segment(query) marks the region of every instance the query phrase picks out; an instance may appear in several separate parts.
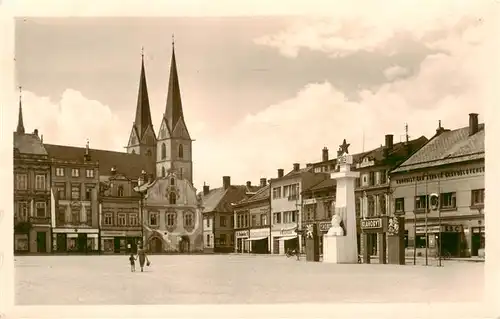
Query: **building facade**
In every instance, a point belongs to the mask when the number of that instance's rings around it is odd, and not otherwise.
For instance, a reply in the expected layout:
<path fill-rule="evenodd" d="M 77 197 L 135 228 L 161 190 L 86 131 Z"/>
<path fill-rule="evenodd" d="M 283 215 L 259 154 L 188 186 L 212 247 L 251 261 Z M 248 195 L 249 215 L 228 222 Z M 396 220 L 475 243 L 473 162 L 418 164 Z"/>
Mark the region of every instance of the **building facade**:
<path fill-rule="evenodd" d="M 18 125 L 13 137 L 14 143 L 14 234 L 14 253 L 48 253 L 52 252 L 51 239 L 50 192 L 51 175 L 50 172 L 50 163 L 47 152 L 43 146 L 42 138 L 38 137 L 38 131 L 36 130 L 32 133 L 25 133 L 23 119 L 21 102 L 20 101 Z"/>
<path fill-rule="evenodd" d="M 51 159 L 51 172 L 53 203 L 51 211 L 52 219 L 52 243 L 54 251 L 60 253 L 93 253 L 99 251 L 99 217 L 98 210 L 99 174 L 98 163 L 90 157 L 88 142 L 86 148 L 72 148 L 64 146 L 43 144 Z"/>
<path fill-rule="evenodd" d="M 302 250 L 305 245 L 305 239 L 301 234 L 303 210 L 302 191 L 328 178 L 328 175 L 321 173 L 317 174 L 311 172 L 312 168 L 311 166 L 301 169 L 299 163 L 294 163 L 292 171 L 285 175 L 283 169 L 278 169 L 278 178 L 270 180 L 270 186 L 271 230 L 271 253 L 276 254 L 284 254 L 289 250 Z"/>
<path fill-rule="evenodd" d="M 260 183 L 260 188 L 254 195 L 244 199 L 234 205 L 234 217 L 235 243 L 234 252 L 239 253 L 248 253 L 265 254 L 270 253 L 271 241 L 270 189 L 265 178 L 261 178 Z"/>
<path fill-rule="evenodd" d="M 478 124 L 478 114 L 469 114 L 469 126 L 453 130 L 443 129 L 440 124 L 434 137 L 429 140 L 421 149 L 391 172 L 391 185 L 395 202 L 395 213 L 405 215 L 405 231 L 407 235 L 407 255 L 425 256 L 426 245 L 428 255 L 437 256 L 441 247 L 441 254 L 458 257 L 478 256 L 484 253 L 484 198 L 485 194 L 484 177 L 485 168 L 484 159 L 485 154 L 484 139 L 484 124 Z M 429 195 L 434 193 L 439 195 L 439 206 L 437 210 L 429 209 L 428 201 Z"/>

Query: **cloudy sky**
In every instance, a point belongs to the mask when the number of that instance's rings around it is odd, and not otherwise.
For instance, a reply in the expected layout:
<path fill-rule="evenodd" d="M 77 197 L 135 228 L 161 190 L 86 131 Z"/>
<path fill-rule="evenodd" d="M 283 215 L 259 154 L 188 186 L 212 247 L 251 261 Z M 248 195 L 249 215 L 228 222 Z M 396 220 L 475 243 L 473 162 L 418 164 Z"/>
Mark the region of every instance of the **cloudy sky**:
<path fill-rule="evenodd" d="M 17 20 L 15 37 L 16 83 L 22 85 L 25 126 L 28 131 L 38 128 L 47 143 L 84 146 L 87 138 L 93 148 L 123 151 L 128 140 L 135 113 L 142 45 L 145 51 L 145 63 L 154 127 L 158 130 L 165 106 L 171 53 L 171 34 L 175 33 L 176 53 L 186 121 L 194 142 L 194 183 L 198 189 L 205 181 L 212 187 L 220 187 L 223 175 L 231 175 L 233 183 L 258 182 L 260 177 L 274 178 L 277 168 L 291 169 L 294 162 L 304 164 L 321 160 L 321 149 L 327 145 L 332 156 L 344 138 L 351 143 L 351 153 L 381 146 L 385 134 L 394 134 L 396 143 L 404 136 L 404 125 L 408 122 L 410 138 L 432 137 L 440 119 L 445 128 L 456 128 L 468 125 L 468 113 L 477 112 L 484 121 L 483 90 L 489 71 L 485 66 L 488 13 L 487 7 L 476 5 L 454 5 L 458 1 L 439 1 L 439 5 L 391 8 L 362 6 L 363 12 L 338 6 L 329 17 L 255 17 L 85 18 L 29 18 Z"/>

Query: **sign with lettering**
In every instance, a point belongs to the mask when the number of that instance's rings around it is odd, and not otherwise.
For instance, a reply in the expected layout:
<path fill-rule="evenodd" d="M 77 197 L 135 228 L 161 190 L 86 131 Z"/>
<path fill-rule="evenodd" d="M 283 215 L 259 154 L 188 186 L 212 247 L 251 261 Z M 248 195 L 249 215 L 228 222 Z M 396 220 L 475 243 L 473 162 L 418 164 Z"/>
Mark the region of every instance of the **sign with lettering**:
<path fill-rule="evenodd" d="M 281 229 L 280 232 L 281 236 L 288 236 L 295 235 L 296 233 L 296 228 L 293 228 L 289 229 Z"/>
<path fill-rule="evenodd" d="M 270 230 L 267 228 L 263 229 L 251 229 L 250 232 L 250 236 L 251 238 L 266 237 L 270 236 Z"/>
<path fill-rule="evenodd" d="M 324 232 L 328 232 L 328 230 L 329 230 L 331 226 L 331 222 L 323 222 L 319 223 L 318 227 L 319 231 Z"/>
<path fill-rule="evenodd" d="M 375 229 L 382 228 L 383 226 L 382 219 L 380 218 L 374 218 L 370 219 L 362 219 L 361 222 L 361 228 L 364 229 Z"/>
<path fill-rule="evenodd" d="M 247 230 L 239 230 L 241 231 L 236 231 L 235 235 L 236 235 L 237 238 L 248 238 L 249 236 L 249 231 Z"/>
<path fill-rule="evenodd" d="M 427 233 L 439 233 L 440 231 L 440 230 L 439 226 L 434 225 L 432 226 L 427 226 Z M 418 226 L 416 229 L 416 233 L 422 234 L 425 233 L 425 226 Z"/>

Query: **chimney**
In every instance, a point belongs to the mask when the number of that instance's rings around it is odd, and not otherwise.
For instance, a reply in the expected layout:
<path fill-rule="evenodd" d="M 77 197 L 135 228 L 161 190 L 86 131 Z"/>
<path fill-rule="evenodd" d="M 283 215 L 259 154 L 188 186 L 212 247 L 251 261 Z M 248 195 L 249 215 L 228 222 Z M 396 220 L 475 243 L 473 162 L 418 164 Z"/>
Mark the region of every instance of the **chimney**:
<path fill-rule="evenodd" d="M 278 169 L 278 178 L 282 178 L 284 175 L 284 170 L 282 169 Z"/>
<path fill-rule="evenodd" d="M 445 131 L 446 131 L 441 125 L 441 120 L 439 120 L 438 123 L 438 129 L 437 127 L 435 136 L 437 136 L 444 132 Z"/>
<path fill-rule="evenodd" d="M 35 129 L 34 131 L 34 135 L 38 137 L 38 129 Z"/>
<path fill-rule="evenodd" d="M 228 189 L 231 184 L 230 181 L 230 176 L 223 176 L 223 186 L 224 190 Z"/>
<path fill-rule="evenodd" d="M 392 134 L 389 134 L 385 135 L 385 148 L 389 150 L 392 150 L 393 146 L 393 136 Z"/>
<path fill-rule="evenodd" d="M 298 163 L 294 163 L 293 166 L 293 170 L 297 172 L 297 170 L 298 172 L 300 168 L 300 164 Z"/>
<path fill-rule="evenodd" d="M 469 116 L 469 136 L 471 136 L 477 133 L 479 128 L 478 127 L 478 114 L 476 113 L 470 113 Z"/>
<path fill-rule="evenodd" d="M 247 181 L 246 184 L 247 187 L 251 187 L 251 181 Z"/>
<path fill-rule="evenodd" d="M 43 133 L 41 136 L 41 142 L 43 145 Z"/>
<path fill-rule="evenodd" d="M 89 146 L 89 140 L 87 140 L 86 144 L 86 148 L 84 157 L 85 161 L 90 161 Z"/>
<path fill-rule="evenodd" d="M 115 175 L 116 173 L 116 167 L 114 166 L 112 166 L 111 171 L 111 175 Z"/>
<path fill-rule="evenodd" d="M 322 151 L 322 161 L 324 162 L 329 160 L 329 156 L 328 149 L 327 147 L 324 147 Z"/>
<path fill-rule="evenodd" d="M 267 179 L 265 178 L 260 178 L 260 185 L 261 187 L 265 187 L 266 185 Z"/>
<path fill-rule="evenodd" d="M 210 190 L 209 185 L 206 185 L 204 182 L 203 189 L 203 194 L 204 196 L 208 195 Z"/>

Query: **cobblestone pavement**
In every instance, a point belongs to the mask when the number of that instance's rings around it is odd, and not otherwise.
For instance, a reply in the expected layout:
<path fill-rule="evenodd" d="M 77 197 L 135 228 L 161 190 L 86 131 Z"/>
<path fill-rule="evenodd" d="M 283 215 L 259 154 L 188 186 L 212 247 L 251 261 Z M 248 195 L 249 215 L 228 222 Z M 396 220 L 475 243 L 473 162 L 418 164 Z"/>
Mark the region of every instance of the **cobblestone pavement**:
<path fill-rule="evenodd" d="M 144 273 L 139 272 L 131 273 L 127 255 L 115 256 L 24 256 L 15 258 L 15 302 L 19 305 L 34 305 L 151 304 L 253 303 L 370 302 L 474 302 L 482 299 L 484 263 L 472 263 L 444 261 L 442 267 L 430 266 L 362 264 L 345 265 L 305 262 L 297 262 L 295 258 L 234 255 L 175 255 L 149 256 L 152 264 Z"/>

